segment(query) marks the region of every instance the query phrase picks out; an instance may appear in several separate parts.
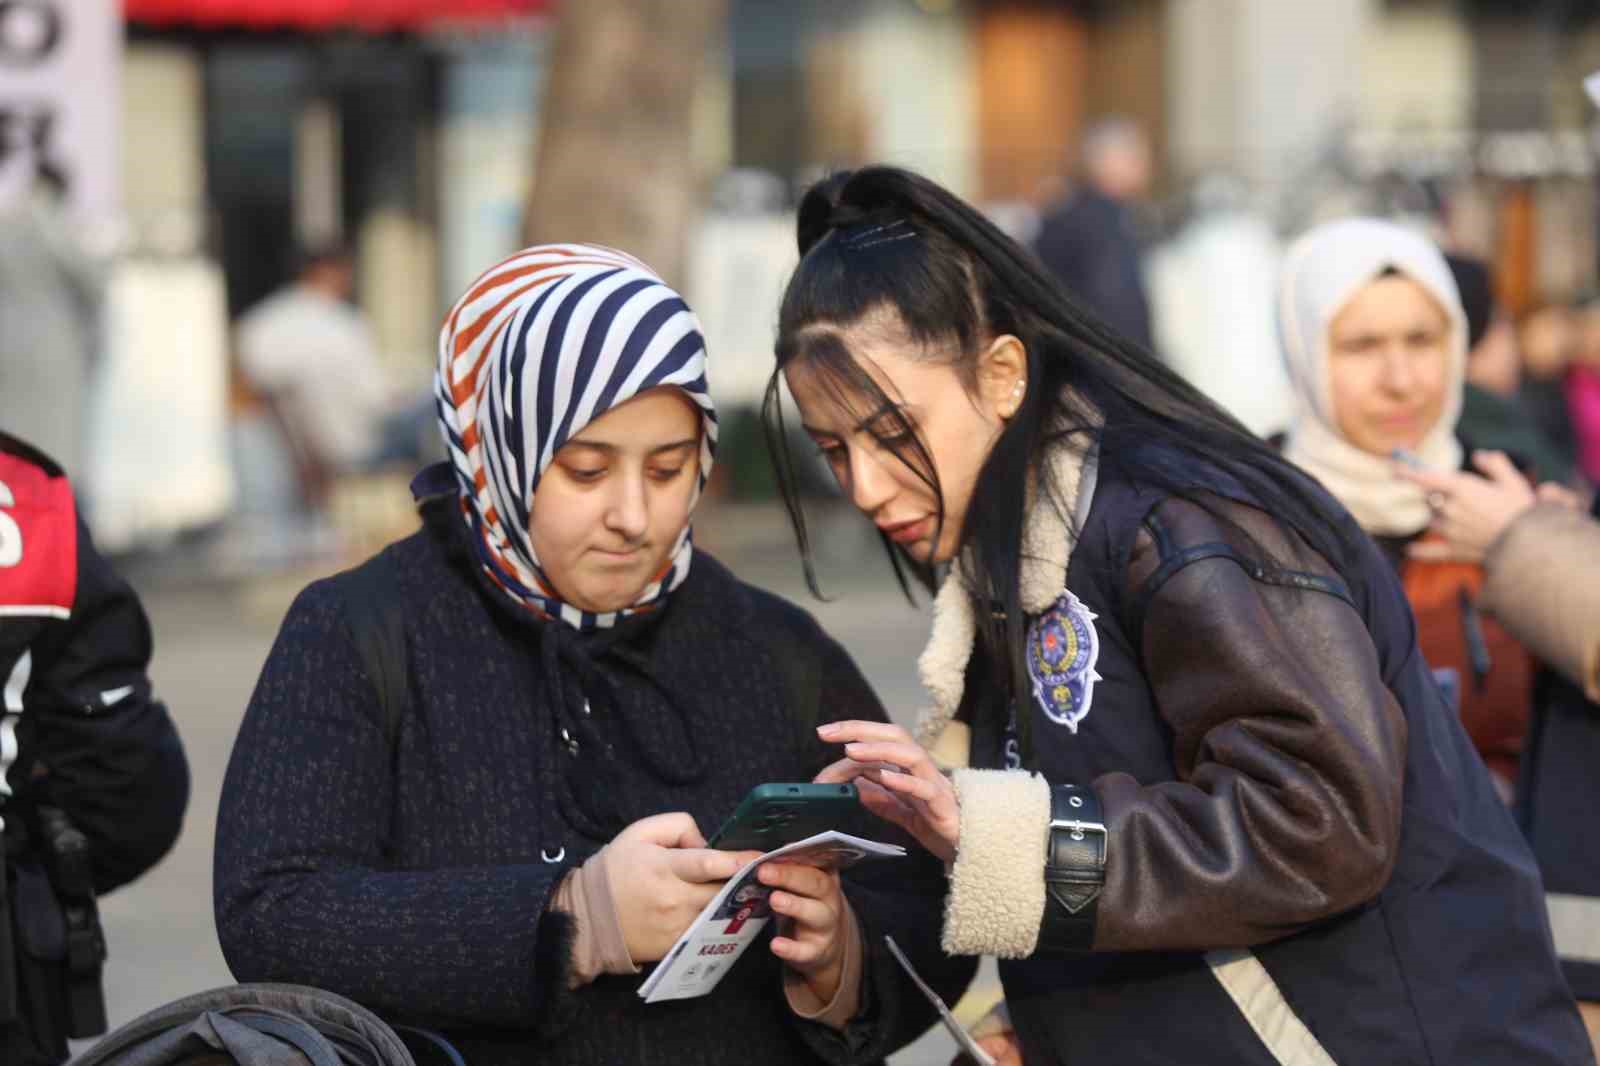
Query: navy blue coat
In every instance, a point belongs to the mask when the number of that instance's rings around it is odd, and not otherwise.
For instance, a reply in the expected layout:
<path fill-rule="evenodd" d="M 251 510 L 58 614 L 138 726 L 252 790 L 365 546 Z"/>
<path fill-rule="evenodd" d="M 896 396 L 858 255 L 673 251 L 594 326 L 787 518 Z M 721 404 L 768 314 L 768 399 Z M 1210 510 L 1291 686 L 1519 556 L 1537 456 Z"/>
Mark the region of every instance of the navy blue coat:
<path fill-rule="evenodd" d="M 876 1061 L 926 1028 L 934 1014 L 881 946 L 885 932 L 913 951 L 920 969 L 948 996 L 957 996 L 972 972 L 971 960 L 948 960 L 936 949 L 943 871 L 924 853 L 847 873 L 846 891 L 867 938 L 865 1009 L 843 1035 L 797 1019 L 783 1000 L 777 958 L 759 941 L 709 996 L 648 1006 L 635 995 L 642 977 L 608 976 L 569 991 L 571 921 L 545 907 L 560 879 L 605 843 L 581 812 L 610 809 L 624 823 L 667 811 L 688 811 L 708 835 L 755 784 L 808 780 L 834 757 L 809 726 L 837 718 L 883 718 L 883 710 L 847 654 L 800 609 L 741 582 L 703 552 L 666 608 L 588 643 L 595 669 L 609 677 L 615 702 L 594 715 L 598 739 L 574 754 L 558 744 L 545 644 L 559 634 L 508 606 L 467 563 L 455 508 L 434 506 L 426 529 L 388 548 L 404 606 L 411 707 L 392 752 L 385 742 L 374 688 L 351 641 L 338 582 L 316 582 L 295 600 L 261 675 L 230 760 L 218 820 L 215 883 L 217 926 L 224 954 L 237 979 L 310 984 L 345 995 L 395 1020 L 435 1024 L 457 1039 L 472 1066 L 521 1063 L 847 1063 Z M 559 683 L 581 687 L 598 679 L 568 673 Z"/>

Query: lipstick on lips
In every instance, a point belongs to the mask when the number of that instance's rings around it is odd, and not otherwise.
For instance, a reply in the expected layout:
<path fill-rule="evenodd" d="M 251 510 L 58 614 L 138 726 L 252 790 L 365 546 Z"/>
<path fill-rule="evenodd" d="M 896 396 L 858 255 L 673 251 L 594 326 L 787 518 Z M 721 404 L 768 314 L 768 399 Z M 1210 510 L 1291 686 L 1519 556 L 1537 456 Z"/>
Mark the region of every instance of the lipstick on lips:
<path fill-rule="evenodd" d="M 933 516 L 924 516 L 918 519 L 879 526 L 880 530 L 893 541 L 900 544 L 909 544 L 921 539 L 931 533 Z"/>

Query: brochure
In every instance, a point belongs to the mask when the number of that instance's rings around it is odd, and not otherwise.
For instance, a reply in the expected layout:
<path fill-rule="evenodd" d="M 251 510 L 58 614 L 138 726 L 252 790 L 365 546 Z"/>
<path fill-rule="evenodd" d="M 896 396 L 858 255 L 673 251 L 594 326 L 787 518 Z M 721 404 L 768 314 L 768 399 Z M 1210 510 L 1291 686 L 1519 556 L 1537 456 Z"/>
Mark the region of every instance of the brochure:
<path fill-rule="evenodd" d="M 756 870 L 765 862 L 780 859 L 828 869 L 845 869 L 867 858 L 903 857 L 906 851 L 900 846 L 875 842 L 836 831 L 827 831 L 762 855 L 742 868 L 704 909 L 641 986 L 638 994 L 648 1003 L 698 997 L 710 992 L 767 925 L 773 914 L 767 901 L 772 889 L 758 881 Z"/>

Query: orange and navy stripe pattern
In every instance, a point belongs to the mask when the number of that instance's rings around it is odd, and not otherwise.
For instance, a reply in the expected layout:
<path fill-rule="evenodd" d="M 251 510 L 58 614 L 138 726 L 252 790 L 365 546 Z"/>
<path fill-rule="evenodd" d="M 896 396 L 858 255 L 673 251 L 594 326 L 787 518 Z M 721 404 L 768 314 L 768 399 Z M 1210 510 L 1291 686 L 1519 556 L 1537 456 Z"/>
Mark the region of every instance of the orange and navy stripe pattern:
<path fill-rule="evenodd" d="M 701 411 L 703 425 L 698 492 L 710 477 L 717 437 L 717 416 L 707 387 L 705 345 L 699 321 L 681 297 L 638 260 L 613 248 L 557 243 L 525 249 L 482 274 L 455 305 L 441 329 L 434 389 L 447 448 L 461 488 L 463 512 L 486 573 L 514 602 L 580 629 L 608 628 L 620 618 L 655 606 L 686 578 L 693 552 L 689 528 L 684 529 L 662 572 L 625 611 L 597 615 L 561 602 L 543 573 L 529 538 L 529 521 L 539 481 L 558 450 L 592 420 L 643 391 L 665 385 L 680 387 Z"/>

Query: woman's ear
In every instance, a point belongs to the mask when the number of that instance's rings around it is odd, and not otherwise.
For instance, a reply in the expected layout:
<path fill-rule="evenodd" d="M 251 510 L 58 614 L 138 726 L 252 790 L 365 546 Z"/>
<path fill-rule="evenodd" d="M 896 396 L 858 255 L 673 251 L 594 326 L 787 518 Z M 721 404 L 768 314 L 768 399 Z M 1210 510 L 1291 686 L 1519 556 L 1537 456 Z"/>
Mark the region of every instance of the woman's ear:
<path fill-rule="evenodd" d="M 976 378 L 980 400 L 985 412 L 1003 420 L 1011 418 L 1021 406 L 1027 390 L 1027 353 L 1021 341 L 1013 335 L 1005 334 L 996 338 L 979 358 Z"/>

